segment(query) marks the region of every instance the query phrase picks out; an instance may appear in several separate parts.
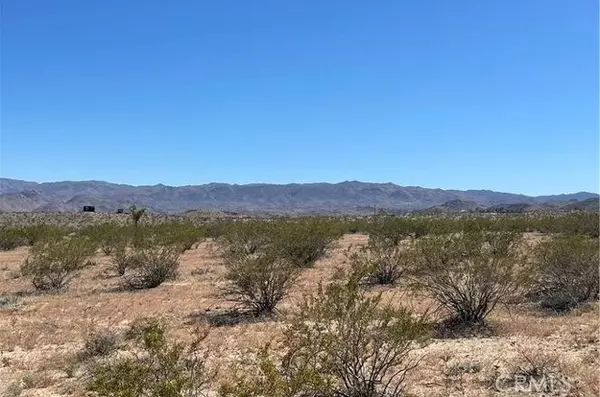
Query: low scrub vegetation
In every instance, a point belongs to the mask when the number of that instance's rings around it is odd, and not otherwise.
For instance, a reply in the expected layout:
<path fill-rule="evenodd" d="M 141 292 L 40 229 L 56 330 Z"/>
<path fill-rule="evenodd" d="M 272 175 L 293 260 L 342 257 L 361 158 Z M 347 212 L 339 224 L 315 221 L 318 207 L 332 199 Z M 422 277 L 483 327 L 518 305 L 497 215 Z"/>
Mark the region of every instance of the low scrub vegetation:
<path fill-rule="evenodd" d="M 430 223 L 427 219 L 423 218 L 395 217 L 391 216 L 381 216 L 375 218 L 366 225 L 366 231 L 372 239 L 391 246 L 397 246 L 403 240 L 409 237 L 413 237 L 418 238 L 430 232 Z"/>
<path fill-rule="evenodd" d="M 230 283 L 227 292 L 231 299 L 241 304 L 252 311 L 256 316 L 274 313 L 277 305 L 286 295 L 299 273 L 298 268 L 284 259 L 277 257 L 270 252 L 242 256 L 236 255 L 227 262 L 227 272 L 226 276 Z"/>
<path fill-rule="evenodd" d="M 111 251 L 111 261 L 115 272 L 118 276 L 122 276 L 126 273 L 127 269 L 135 268 L 136 266 L 135 261 L 137 257 L 128 246 L 126 241 L 123 241 L 116 245 L 115 245 Z"/>
<path fill-rule="evenodd" d="M 0 230 L 0 251 L 8 251 L 27 244 L 28 242 L 25 236 L 18 229 L 2 227 Z"/>
<path fill-rule="evenodd" d="M 543 241 L 533 249 L 533 262 L 530 282 L 532 287 L 531 296 L 537 299 L 543 307 L 559 311 L 569 310 L 578 306 L 582 303 L 599 298 L 599 277 L 598 273 L 600 260 L 598 239 L 579 236 L 568 236 L 566 237 L 555 237 L 547 241 Z"/>
<path fill-rule="evenodd" d="M 592 237 L 598 237 L 600 226 L 600 220 L 597 213 L 581 213 L 575 212 L 562 214 L 515 214 L 461 215 L 423 216 L 377 216 L 373 218 L 344 222 L 344 230 L 355 232 L 359 231 L 373 235 L 380 235 L 396 242 L 401 240 L 407 235 L 417 238 L 427 235 L 442 235 L 451 233 L 487 231 L 492 232 L 507 232 L 522 233 L 526 232 L 559 233 L 571 235 L 586 235 Z"/>
<path fill-rule="evenodd" d="M 127 287 L 134 289 L 145 289 L 157 287 L 166 281 L 174 280 L 177 276 L 179 264 L 180 251 L 178 246 L 163 246 L 150 245 L 143 247 L 133 247 L 130 251 L 125 254 L 125 258 L 121 264 L 125 269 L 123 273 L 124 282 Z"/>
<path fill-rule="evenodd" d="M 24 276 L 31 277 L 32 283 L 37 290 L 46 291 L 58 291 L 66 287 L 77 274 L 82 269 L 87 265 L 90 257 L 95 254 L 96 246 L 88 239 L 84 237 L 65 237 L 45 242 L 38 242 L 32 247 L 30 255 L 22 266 L 21 271 Z"/>
<path fill-rule="evenodd" d="M 516 289 L 518 277 L 515 269 L 518 256 L 519 239 L 517 234 L 511 233 L 467 232 L 457 234 L 434 236 L 421 239 L 416 243 L 417 256 L 412 273 L 414 286 L 427 292 L 444 308 L 452 313 L 451 321 L 460 324 L 481 324 L 501 299 L 506 297 Z"/>
<path fill-rule="evenodd" d="M 20 304 L 21 302 L 21 298 L 19 295 L 0 292 L 0 309 L 13 309 L 17 308 Z"/>
<path fill-rule="evenodd" d="M 32 246 L 38 243 L 46 241 L 52 241 L 68 235 L 75 231 L 71 228 L 63 228 L 55 226 L 42 224 L 37 224 L 22 228 L 20 231 L 26 239 L 28 245 Z"/>
<path fill-rule="evenodd" d="M 334 241 L 341 237 L 342 230 L 330 221 L 310 218 L 309 219 L 297 221 L 286 221 L 273 225 L 271 241 L 273 251 L 279 256 L 300 268 L 304 268 L 312 266 L 316 261 L 324 257 L 327 251 L 331 246 Z"/>
<path fill-rule="evenodd" d="M 307 218 L 298 220 L 244 221 L 227 223 L 216 229 L 220 243 L 222 253 L 225 258 L 242 257 L 254 254 L 268 250 L 276 256 L 289 262 L 300 268 L 310 267 L 318 260 L 325 256 L 327 249 L 331 247 L 332 243 L 342 235 L 342 226 L 332 221 L 320 219 Z"/>
<path fill-rule="evenodd" d="M 350 256 L 350 261 L 353 271 L 361 275 L 364 280 L 369 284 L 390 285 L 395 285 L 406 273 L 410 269 L 415 258 L 414 250 L 410 244 L 401 245 L 400 242 L 396 243 L 387 239 L 370 237 L 368 245 L 362 248 Z M 413 241 L 407 240 L 406 243 L 410 243 Z"/>
<path fill-rule="evenodd" d="M 114 331 L 108 328 L 93 332 L 91 332 L 86 338 L 84 347 L 78 356 L 80 360 L 86 360 L 91 358 L 107 356 L 114 352 L 116 352 L 119 346 L 119 335 Z"/>
<path fill-rule="evenodd" d="M 252 255 L 265 249 L 270 243 L 271 239 L 270 226 L 267 222 L 250 220 L 249 221 L 227 222 L 221 224 L 214 228 L 213 233 L 220 243 L 222 254 L 227 259 Z"/>
<path fill-rule="evenodd" d="M 40 224 L 21 227 L 0 227 L 0 251 L 6 251 L 14 249 L 21 246 L 31 246 L 38 242 L 55 240 L 66 235 L 72 231 L 70 229 Z"/>
<path fill-rule="evenodd" d="M 130 229 L 128 228 L 111 223 L 105 223 L 103 224 L 91 226 L 86 228 L 81 231 L 81 235 L 86 236 L 96 243 L 103 253 L 108 256 L 112 255 L 117 247 L 124 242 L 128 241 L 130 238 Z"/>
<path fill-rule="evenodd" d="M 306 298 L 298 309 L 298 313 L 286 330 L 283 345 L 283 356 L 274 356 L 266 346 L 257 355 L 242 362 L 236 369 L 233 379 L 222 386 L 220 393 L 223 397 L 296 396 L 329 396 L 394 397 L 403 395 L 406 376 L 416 366 L 417 360 L 409 355 L 419 344 L 427 341 L 428 327 L 424 317 L 415 315 L 409 311 L 381 304 L 381 296 L 368 297 L 361 289 L 357 279 L 352 278 L 344 283 L 335 283 L 320 288 L 316 294 Z"/>
<path fill-rule="evenodd" d="M 173 223 L 171 224 L 164 224 L 158 225 L 153 228 L 154 235 L 160 244 L 170 246 L 179 246 L 182 252 L 184 252 L 193 248 L 195 244 L 199 243 L 206 235 L 206 231 L 202 228 L 189 223 Z"/>
<path fill-rule="evenodd" d="M 89 390 L 96 392 L 98 396 L 112 397 L 119 396 L 127 397 L 140 396 L 174 397 L 191 396 L 203 396 L 209 377 L 209 372 L 206 367 L 205 356 L 201 349 L 201 344 L 208 332 L 198 332 L 195 341 L 189 346 L 169 342 L 164 325 L 155 320 L 144 320 L 135 324 L 127 334 L 127 340 L 131 343 L 130 352 L 123 357 L 106 361 L 95 366 L 91 370 L 88 386 Z"/>
<path fill-rule="evenodd" d="M 0 294 L 0 314 L 9 329 L 0 365 L 30 388 L 35 382 L 24 382 L 16 346 L 39 353 L 44 360 L 32 365 L 31 375 L 47 378 L 34 393 L 62 392 L 79 395 L 78 387 L 87 385 L 90 396 L 131 397 L 135 396 L 306 397 L 401 397 L 413 393 L 482 395 L 517 378 L 533 379 L 536 384 L 547 378 L 561 379 L 567 373 L 574 386 L 597 384 L 597 378 L 582 378 L 598 363 L 596 323 L 591 321 L 599 298 L 597 215 L 580 214 L 534 215 L 494 215 L 380 216 L 360 218 L 280 218 L 208 222 L 200 225 L 183 218 L 155 223 L 144 216 L 136 227 L 129 215 L 122 216 L 122 222 L 79 227 L 25 226 L 0 228 L 0 251 L 30 245 L 15 252 L 2 254 L 8 263 L 0 269 L 0 277 L 9 287 Z M 528 353 L 499 367 L 493 350 L 501 346 L 495 338 L 477 341 L 434 340 L 435 346 L 421 350 L 433 336 L 456 335 L 462 330 L 477 331 L 491 319 L 506 340 L 521 342 L 538 355 Z M 206 340 L 207 330 L 198 331 L 192 344 L 176 343 L 168 338 L 165 324 L 156 320 L 136 321 L 127 333 L 96 325 L 132 323 L 131 309 L 168 312 L 174 337 L 185 339 L 188 328 L 202 321 L 220 327 Z M 68 296 L 27 296 L 22 280 L 13 279 L 21 262 L 9 262 L 21 255 L 29 255 L 20 269 L 39 291 L 62 291 L 80 272 L 84 274 Z M 185 284 L 167 288 L 169 303 L 160 291 L 115 293 L 118 286 L 134 290 L 154 288 L 177 277 L 181 260 Z M 548 317 L 549 311 L 537 312 L 523 298 L 557 312 L 580 308 L 564 315 Z M 421 314 L 432 300 L 444 319 L 437 325 L 431 312 Z M 50 343 L 83 346 L 74 356 L 69 349 L 44 349 Z M 572 354 L 560 371 L 551 352 Z M 71 342 L 88 320 L 96 331 Z M 504 300 L 519 304 L 517 311 L 508 306 L 489 315 Z M 347 250 L 332 250 L 344 232 L 369 234 L 346 236 L 338 243 Z M 54 375 L 54 365 L 62 365 L 69 378 Z M 301 298 L 296 284 L 302 274 L 302 288 L 312 292 Z M 424 356 L 424 373 L 410 375 Z M 229 366 L 217 379 L 209 368 Z M 97 253 L 99 265 L 82 272 Z M 215 242 L 217 253 L 211 244 L 198 245 L 205 237 Z M 215 354 L 206 355 L 207 344 L 215 347 Z M 472 356 L 473 347 L 485 358 Z M 565 328 L 574 331 L 563 339 Z M 419 314 L 402 306 L 416 307 Z M 259 324 L 265 318 L 278 320 Z"/>

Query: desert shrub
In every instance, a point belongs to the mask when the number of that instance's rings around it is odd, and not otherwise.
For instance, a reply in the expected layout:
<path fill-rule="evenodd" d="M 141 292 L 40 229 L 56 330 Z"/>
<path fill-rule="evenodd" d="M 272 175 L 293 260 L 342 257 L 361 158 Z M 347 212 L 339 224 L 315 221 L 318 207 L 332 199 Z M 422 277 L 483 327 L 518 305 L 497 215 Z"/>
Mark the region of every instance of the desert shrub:
<path fill-rule="evenodd" d="M 324 288 L 320 287 L 316 294 L 305 299 L 299 308 L 298 313 L 286 330 L 283 342 L 283 357 L 271 354 L 267 346 L 256 355 L 248 357 L 235 368 L 233 378 L 219 389 L 222 397 L 246 397 L 273 396 L 277 397 L 308 396 L 391 397 L 402 396 L 407 374 L 416 367 L 417 361 L 410 354 L 419 344 L 427 339 L 428 327 L 424 317 L 415 315 L 409 311 L 382 304 L 380 295 L 370 297 L 362 291 L 356 279 L 344 283 L 333 283 Z"/>
<path fill-rule="evenodd" d="M 157 287 L 166 281 L 173 280 L 177 277 L 178 272 L 180 251 L 178 246 L 158 246 L 154 245 L 140 248 L 134 248 L 127 254 L 126 266 L 130 271 L 124 277 L 126 286 L 133 289 L 145 289 Z"/>
<path fill-rule="evenodd" d="M 16 308 L 20 305 L 21 301 L 21 299 L 20 295 L 16 294 L 1 292 L 0 293 L 0 309 L 12 309 Z"/>
<path fill-rule="evenodd" d="M 416 228 L 416 220 L 411 220 L 411 219 L 392 216 L 379 216 L 374 218 L 369 228 L 368 233 L 371 239 L 375 239 L 380 241 L 384 241 L 389 245 L 397 246 L 403 239 L 405 239 L 413 233 Z M 424 234 L 424 232 L 420 232 L 419 234 Z"/>
<path fill-rule="evenodd" d="M 464 232 L 473 233 L 486 231 L 493 232 L 506 232 L 521 233 L 531 231 L 537 231 L 548 233 L 582 234 L 597 238 L 600 228 L 600 221 L 597 213 L 577 212 L 579 213 L 555 214 L 530 214 L 526 213 L 504 214 L 439 214 L 435 216 L 377 216 L 367 221 L 363 220 L 366 225 L 361 227 L 371 235 L 378 235 L 385 236 L 389 239 L 396 242 L 408 235 L 418 238 L 428 234 L 439 235 Z"/>
<path fill-rule="evenodd" d="M 368 219 L 361 219 L 343 218 L 339 220 L 340 226 L 344 233 L 348 233 L 352 234 L 359 233 L 368 233 L 370 223 Z"/>
<path fill-rule="evenodd" d="M 599 292 L 599 280 L 598 267 L 600 261 L 598 239 L 587 238 L 582 236 L 569 236 L 567 237 L 556 237 L 538 244 L 533 250 L 532 272 L 530 280 L 531 289 L 531 296 L 537 299 L 543 307 L 560 311 L 572 309 L 584 302 L 598 298 Z"/>
<path fill-rule="evenodd" d="M 88 263 L 89 258 L 95 254 L 96 246 L 90 242 L 88 238 L 72 236 L 74 237 L 66 237 L 46 242 L 39 242 L 32 247 L 30 254 L 21 268 L 22 274 L 27 277 L 32 277 L 32 283 L 36 289 L 47 291 L 58 291 L 66 287 L 77 274 L 79 270 L 83 269 Z"/>
<path fill-rule="evenodd" d="M 597 212 L 595 213 L 572 213 L 557 215 L 549 215 L 532 219 L 532 221 L 535 225 L 536 230 L 548 233 L 559 233 L 571 235 L 585 235 L 591 237 L 598 237 L 600 229 L 600 219 Z"/>
<path fill-rule="evenodd" d="M 119 346 L 119 335 L 111 329 L 104 329 L 102 330 L 90 333 L 87 337 L 83 349 L 79 354 L 79 358 L 83 360 L 90 358 L 107 356 L 116 351 Z"/>
<path fill-rule="evenodd" d="M 268 252 L 259 254 L 239 256 L 226 262 L 227 270 L 226 276 L 229 281 L 227 292 L 231 299 L 250 309 L 256 316 L 275 312 L 277 304 L 282 300 L 297 277 L 299 272 L 296 267 L 284 259 L 279 258 Z"/>
<path fill-rule="evenodd" d="M 427 237 L 416 242 L 416 259 L 412 270 L 413 286 L 426 291 L 444 308 L 450 310 L 453 314 L 452 320 L 457 324 L 482 324 L 487 316 L 502 298 L 510 294 L 517 286 L 517 275 L 515 269 L 515 262 L 518 257 L 518 235 L 511 233 L 473 232 Z"/>
<path fill-rule="evenodd" d="M 20 397 L 23 391 L 23 388 L 20 383 L 20 382 L 15 381 L 7 385 L 6 389 L 4 391 L 4 396 L 7 397 Z"/>
<path fill-rule="evenodd" d="M 353 271 L 361 274 L 366 282 L 370 284 L 389 285 L 394 285 L 405 273 L 410 268 L 414 255 L 412 247 L 407 244 L 403 246 L 399 244 L 395 245 L 385 239 L 370 238 L 368 245 L 362 248 L 350 256 L 350 261 Z"/>
<path fill-rule="evenodd" d="M 96 242 L 103 253 L 108 256 L 112 255 L 115 250 L 121 245 L 128 242 L 132 236 L 128 229 L 118 225 L 110 223 L 104 223 L 98 225 L 92 226 L 82 230 L 81 234 L 90 238 L 91 240 Z"/>
<path fill-rule="evenodd" d="M 131 355 L 108 361 L 97 365 L 91 368 L 88 389 L 95 392 L 100 396 L 113 397 L 117 396 L 124 397 L 165 397 L 202 396 L 208 381 L 209 372 L 206 367 L 205 355 L 201 353 L 200 344 L 207 337 L 207 332 L 198 333 L 194 342 L 188 347 L 178 343 L 172 343 L 167 338 L 165 328 L 160 322 L 153 320 L 147 320 L 135 324 L 127 335 L 128 340 L 133 344 Z"/>
<path fill-rule="evenodd" d="M 47 388 L 51 386 L 55 383 L 55 378 L 51 376 L 48 371 L 43 371 L 35 372 L 31 371 L 23 375 L 20 380 L 20 385 L 22 390 L 33 389 L 43 389 Z"/>
<path fill-rule="evenodd" d="M 114 240 L 113 241 L 113 237 L 109 238 L 102 239 L 99 243 L 99 247 L 100 249 L 104 254 L 104 255 L 108 256 L 112 255 L 118 244 L 118 242 Z"/>
<path fill-rule="evenodd" d="M 152 228 L 151 234 L 155 240 L 158 240 L 160 244 L 174 246 L 176 245 L 180 247 L 181 251 L 184 252 L 193 248 L 194 244 L 198 243 L 206 234 L 203 229 L 190 223 L 169 222 L 163 224 L 157 225 Z"/>
<path fill-rule="evenodd" d="M 325 256 L 327 250 L 335 240 L 341 236 L 342 230 L 330 221 L 313 218 L 293 221 L 280 221 L 273 225 L 272 230 L 271 247 L 278 256 L 287 260 L 296 266 L 302 268 L 310 267 L 319 259 Z"/>
<path fill-rule="evenodd" d="M 54 226 L 42 224 L 38 224 L 36 225 L 32 225 L 21 228 L 20 232 L 23 236 L 27 244 L 28 245 L 32 246 L 38 243 L 47 242 L 51 242 L 67 235 L 74 231 L 66 228 L 61 228 Z"/>
<path fill-rule="evenodd" d="M 115 246 L 111 258 L 112 267 L 118 276 L 124 276 L 128 270 L 137 268 L 143 264 L 140 263 L 143 258 L 140 247 L 131 247 L 123 243 Z"/>
<path fill-rule="evenodd" d="M 500 386 L 501 388 L 514 386 L 516 381 L 525 384 L 531 385 L 531 391 L 539 395 L 580 395 L 574 391 L 580 386 L 573 387 L 572 380 L 563 373 L 562 366 L 557 352 L 549 352 L 539 348 L 525 349 L 518 347 L 519 356 L 506 363 L 508 374 L 497 378 L 495 382 L 496 387 Z"/>
<path fill-rule="evenodd" d="M 269 244 L 271 237 L 269 234 L 269 224 L 265 221 L 246 221 L 228 222 L 220 224 L 213 233 L 214 233 L 220 246 L 222 255 L 227 259 L 246 256 L 254 254 L 262 250 Z"/>
<path fill-rule="evenodd" d="M 0 230 L 0 251 L 8 251 L 27 244 L 27 240 L 23 233 L 19 229 L 13 228 L 2 227 Z"/>
<path fill-rule="evenodd" d="M 136 259 L 139 257 L 135 255 L 134 251 L 130 250 L 126 243 L 122 243 L 113 247 L 111 255 L 111 259 L 112 267 L 118 276 L 122 276 L 126 273 L 127 269 L 136 267 Z"/>
<path fill-rule="evenodd" d="M 559 356 L 554 352 L 549 352 L 541 351 L 538 349 L 525 349 L 519 348 L 518 351 L 520 357 L 509 364 L 511 374 L 534 378 L 539 378 L 553 374 L 558 372 L 559 362 Z"/>
<path fill-rule="evenodd" d="M 134 233 L 124 233 L 121 239 L 115 242 L 111 250 L 111 258 L 112 266 L 117 275 L 122 276 L 129 270 L 137 269 L 139 274 L 141 266 L 148 262 L 147 257 L 154 258 L 162 253 L 164 258 L 169 250 L 174 256 L 176 252 L 182 252 L 179 244 L 173 243 L 173 239 L 168 239 L 156 232 L 155 226 L 149 225 L 139 225 Z"/>

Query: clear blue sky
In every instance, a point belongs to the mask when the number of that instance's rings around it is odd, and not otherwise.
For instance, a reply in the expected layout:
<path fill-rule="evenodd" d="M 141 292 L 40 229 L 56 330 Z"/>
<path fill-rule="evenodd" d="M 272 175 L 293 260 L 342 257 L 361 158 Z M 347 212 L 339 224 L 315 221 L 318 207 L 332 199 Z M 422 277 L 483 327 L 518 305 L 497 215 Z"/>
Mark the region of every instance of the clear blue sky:
<path fill-rule="evenodd" d="M 237 183 L 268 182 L 272 183 L 358 180 L 461 189 L 490 189 L 529 194 L 598 191 L 599 144 L 598 131 L 598 0 L 414 0 L 364 1 L 342 0 L 218 0 L 118 0 L 3 0 L 2 5 L 1 176 L 39 181 L 96 179 L 135 184 L 199 184 L 213 181 Z"/>

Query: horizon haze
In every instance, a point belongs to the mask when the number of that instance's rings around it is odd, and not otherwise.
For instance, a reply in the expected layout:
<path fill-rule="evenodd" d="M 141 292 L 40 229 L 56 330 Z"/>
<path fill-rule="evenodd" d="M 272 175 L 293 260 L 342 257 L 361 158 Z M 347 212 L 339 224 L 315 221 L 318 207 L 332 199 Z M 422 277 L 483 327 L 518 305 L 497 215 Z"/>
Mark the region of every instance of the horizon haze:
<path fill-rule="evenodd" d="M 44 181 L 34 180 L 27 180 L 4 175 L 0 175 L 0 181 L 7 180 L 38 184 L 54 184 L 71 183 L 75 184 L 86 183 L 97 183 L 113 185 L 120 185 L 134 187 L 152 187 L 163 186 L 175 188 L 181 187 L 219 185 L 243 186 L 264 185 L 282 186 L 295 185 L 310 185 L 321 184 L 336 185 L 350 183 L 355 183 L 385 185 L 392 185 L 409 188 L 418 188 L 435 190 L 456 191 L 485 191 L 498 193 L 503 193 L 533 197 L 555 196 L 585 193 L 600 195 L 600 191 L 589 191 L 585 190 L 556 192 L 547 194 L 527 194 L 522 192 L 510 191 L 501 191 L 492 189 L 478 188 L 467 189 L 449 188 L 442 188 L 433 186 L 415 185 L 408 185 L 392 181 L 357 180 L 357 179 L 334 181 L 283 182 L 263 182 L 259 181 L 246 183 L 236 183 L 224 181 L 213 181 L 195 184 L 190 183 L 176 184 L 169 184 L 162 182 L 147 184 L 125 183 L 101 179 L 63 180 L 48 180 Z M 0 193 L 3 192 L 0 185 Z"/>
<path fill-rule="evenodd" d="M 587 192 L 535 197 L 487 190 L 453 190 L 431 189 L 414 186 L 401 186 L 391 183 L 368 183 L 356 181 L 347 181 L 339 183 L 283 184 L 254 184 L 236 185 L 220 183 L 178 186 L 156 185 L 135 186 L 96 181 L 38 183 L 4 178 L 0 178 L 0 212 L 78 212 L 85 206 L 95 206 L 99 212 L 111 212 L 134 205 L 145 207 L 153 212 L 166 213 L 180 213 L 190 211 L 230 211 L 246 213 L 309 214 L 363 214 L 372 213 L 377 209 L 396 212 L 426 211 L 457 212 L 463 211 L 512 212 L 559 212 L 575 210 L 581 211 L 598 210 L 598 194 Z"/>

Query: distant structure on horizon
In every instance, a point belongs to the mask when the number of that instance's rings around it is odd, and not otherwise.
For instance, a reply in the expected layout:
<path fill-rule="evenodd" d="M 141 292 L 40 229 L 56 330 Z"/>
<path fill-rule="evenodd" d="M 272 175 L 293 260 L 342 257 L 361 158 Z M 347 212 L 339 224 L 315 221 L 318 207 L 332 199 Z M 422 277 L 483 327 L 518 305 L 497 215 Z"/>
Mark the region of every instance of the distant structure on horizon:
<path fill-rule="evenodd" d="M 83 212 L 95 212 L 95 206 L 83 206 Z"/>

